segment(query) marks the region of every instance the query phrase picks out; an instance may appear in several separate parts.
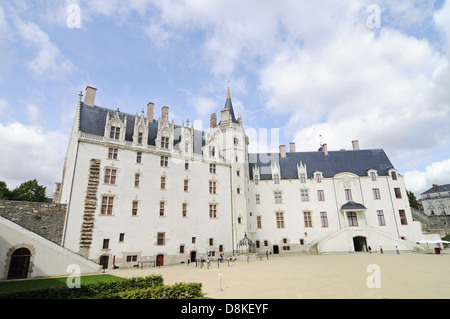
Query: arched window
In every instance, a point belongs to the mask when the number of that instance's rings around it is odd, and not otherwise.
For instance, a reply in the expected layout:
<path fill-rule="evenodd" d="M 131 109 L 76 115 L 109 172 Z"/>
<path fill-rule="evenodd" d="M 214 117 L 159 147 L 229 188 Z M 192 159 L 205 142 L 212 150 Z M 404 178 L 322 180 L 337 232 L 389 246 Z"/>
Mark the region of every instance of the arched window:
<path fill-rule="evenodd" d="M 31 253 L 27 248 L 22 247 L 22 248 L 17 249 L 12 253 L 10 263 L 7 279 L 20 279 L 27 278 L 29 268 Z"/>

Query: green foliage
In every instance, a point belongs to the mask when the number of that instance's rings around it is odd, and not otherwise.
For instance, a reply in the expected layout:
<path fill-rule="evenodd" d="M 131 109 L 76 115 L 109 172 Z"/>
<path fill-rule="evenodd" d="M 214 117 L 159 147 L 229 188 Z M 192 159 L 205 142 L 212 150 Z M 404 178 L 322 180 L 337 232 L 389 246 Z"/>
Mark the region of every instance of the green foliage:
<path fill-rule="evenodd" d="M 0 200 L 30 201 L 31 202 L 48 202 L 46 195 L 46 187 L 38 184 L 38 181 L 35 179 L 23 183 L 12 191 L 10 191 L 4 181 L 0 181 Z"/>
<path fill-rule="evenodd" d="M 202 297 L 201 287 L 202 288 L 201 283 L 175 283 L 174 285 L 168 286 L 161 286 L 150 288 L 131 290 L 121 292 L 109 295 L 104 297 L 104 299 L 191 299 L 195 298 Z"/>
<path fill-rule="evenodd" d="M 407 191 L 407 193 L 409 201 L 410 207 L 415 208 L 413 209 L 419 210 L 420 208 L 420 206 L 413 192 L 409 191 Z"/>
<path fill-rule="evenodd" d="M 163 285 L 163 278 L 159 275 L 152 275 L 145 277 L 137 277 L 129 279 L 119 279 L 111 281 L 99 282 L 87 284 L 81 284 L 80 288 L 69 288 L 66 286 L 61 286 L 20 292 L 7 294 L 0 294 L 0 299 L 75 299 L 98 298 L 106 298 L 107 296 L 116 294 L 120 292 L 144 289 L 155 288 Z"/>

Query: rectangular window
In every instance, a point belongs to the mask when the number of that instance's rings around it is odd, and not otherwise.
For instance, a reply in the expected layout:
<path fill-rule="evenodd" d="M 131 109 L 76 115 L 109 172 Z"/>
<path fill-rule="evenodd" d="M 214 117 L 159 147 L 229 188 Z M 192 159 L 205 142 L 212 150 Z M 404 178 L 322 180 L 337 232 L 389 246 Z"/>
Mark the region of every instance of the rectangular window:
<path fill-rule="evenodd" d="M 405 210 L 399 210 L 399 214 L 401 223 L 401 225 L 405 225 L 409 224 L 407 222 L 405 211 Z"/>
<path fill-rule="evenodd" d="M 120 137 L 120 127 L 111 126 L 110 134 L 110 138 L 113 139 L 114 139 L 118 140 Z"/>
<path fill-rule="evenodd" d="M 164 201 L 160 201 L 160 209 L 159 216 L 162 216 L 160 217 L 164 216 L 165 212 L 165 203 Z"/>
<path fill-rule="evenodd" d="M 321 224 L 322 227 L 328 227 L 328 223 L 327 214 L 326 212 L 320 212 Z"/>
<path fill-rule="evenodd" d="M 213 238 L 209 238 L 209 246 L 213 246 L 214 244 L 214 239 Z"/>
<path fill-rule="evenodd" d="M 372 181 L 376 181 L 376 173 L 375 172 L 371 172 L 370 174 L 371 178 Z"/>
<path fill-rule="evenodd" d="M 397 176 L 396 172 L 392 171 L 394 172 L 391 172 L 391 176 L 393 180 L 397 180 Z"/>
<path fill-rule="evenodd" d="M 143 134 L 144 133 L 140 132 L 138 134 L 138 144 L 142 144 L 143 138 Z"/>
<path fill-rule="evenodd" d="M 209 204 L 209 217 L 212 218 L 217 218 L 217 204 Z"/>
<path fill-rule="evenodd" d="M 108 151 L 108 158 L 111 159 L 117 159 L 118 157 L 118 149 L 116 148 L 109 148 Z"/>
<path fill-rule="evenodd" d="M 161 176 L 160 181 L 160 189 L 162 190 L 166 189 L 166 178 L 165 176 Z"/>
<path fill-rule="evenodd" d="M 209 169 L 210 173 L 215 174 L 216 172 L 216 164 L 209 164 Z"/>
<path fill-rule="evenodd" d="M 157 245 L 160 246 L 165 245 L 165 233 L 161 232 L 159 233 L 157 233 Z"/>
<path fill-rule="evenodd" d="M 384 214 L 383 210 L 377 210 L 377 217 L 379 225 L 380 226 L 384 226 L 386 225 L 385 221 Z"/>
<path fill-rule="evenodd" d="M 345 189 L 345 197 L 347 201 L 351 201 L 352 199 L 352 194 L 351 189 Z"/>
<path fill-rule="evenodd" d="M 187 142 L 185 142 L 185 153 L 188 153 L 189 151 L 189 143 Z"/>
<path fill-rule="evenodd" d="M 274 182 L 274 184 L 279 184 L 280 181 L 279 174 L 274 174 L 273 178 Z"/>
<path fill-rule="evenodd" d="M 282 201 L 281 192 L 277 191 L 275 192 L 274 193 L 274 197 L 275 203 L 282 203 Z"/>
<path fill-rule="evenodd" d="M 161 137 L 161 148 L 166 149 L 170 148 L 169 147 L 169 138 L 167 137 L 163 137 L 165 136 Z"/>
<path fill-rule="evenodd" d="M 196 237 L 192 237 L 192 241 L 191 239 L 192 244 L 195 244 L 196 242 Z"/>
<path fill-rule="evenodd" d="M 182 217 L 187 217 L 187 203 L 182 203 Z"/>
<path fill-rule="evenodd" d="M 114 198 L 113 196 L 103 196 L 102 199 L 102 203 L 101 214 L 104 215 L 110 215 L 112 214 Z"/>
<path fill-rule="evenodd" d="M 132 216 L 137 216 L 138 212 L 138 201 L 133 201 L 132 204 Z"/>
<path fill-rule="evenodd" d="M 161 156 L 160 159 L 160 166 L 163 167 L 167 167 L 168 165 L 168 157 L 166 156 Z"/>
<path fill-rule="evenodd" d="M 262 225 L 261 216 L 257 216 L 257 228 L 260 229 L 262 228 Z"/>
<path fill-rule="evenodd" d="M 317 193 L 318 197 L 318 201 L 324 201 L 325 199 L 324 195 L 324 191 L 322 190 L 318 190 Z"/>
<path fill-rule="evenodd" d="M 124 236 L 125 234 L 124 233 L 120 233 L 119 236 L 119 242 L 124 242 Z"/>
<path fill-rule="evenodd" d="M 282 212 L 277 212 L 276 214 L 276 218 L 277 228 L 284 228 L 284 213 Z"/>
<path fill-rule="evenodd" d="M 236 191 L 237 191 L 237 194 L 240 194 L 240 188 L 238 187 Z"/>
<path fill-rule="evenodd" d="M 180 254 L 184 254 L 185 252 L 185 246 L 184 245 L 180 245 Z"/>
<path fill-rule="evenodd" d="M 117 171 L 116 169 L 105 169 L 105 174 L 104 183 L 106 184 L 110 184 L 115 185 L 116 181 Z"/>
<path fill-rule="evenodd" d="M 306 174 L 304 173 L 300 173 L 300 182 L 302 183 L 306 183 Z"/>
<path fill-rule="evenodd" d="M 212 157 L 216 156 L 215 155 L 215 147 L 211 146 L 209 148 L 209 155 Z"/>
<path fill-rule="evenodd" d="M 188 192 L 189 188 L 189 180 L 185 179 L 184 182 L 184 191 L 187 192 Z"/>
<path fill-rule="evenodd" d="M 254 195 L 256 196 L 256 204 L 260 204 L 260 195 L 258 194 Z"/>
<path fill-rule="evenodd" d="M 308 190 L 304 189 L 305 190 L 300 190 L 301 196 L 301 201 L 309 201 L 309 195 Z"/>
<path fill-rule="evenodd" d="M 185 170 L 189 170 L 189 162 L 187 159 L 185 162 Z"/>
<path fill-rule="evenodd" d="M 216 181 L 209 181 L 209 193 L 212 194 L 216 194 Z"/>
<path fill-rule="evenodd" d="M 142 161 L 142 152 L 137 152 L 136 159 L 136 163 L 141 163 Z"/>
<path fill-rule="evenodd" d="M 234 137 L 234 145 L 238 145 L 239 143 L 239 139 L 236 137 Z"/>
<path fill-rule="evenodd" d="M 401 193 L 400 188 L 394 188 L 395 195 L 397 199 L 401 199 L 402 197 Z"/>
<path fill-rule="evenodd" d="M 374 188 L 373 191 L 374 199 L 378 199 L 382 198 L 380 196 L 380 192 L 378 188 Z"/>
<path fill-rule="evenodd" d="M 347 213 L 348 221 L 349 226 L 354 227 L 358 226 L 357 215 L 356 217 L 356 212 L 349 212 Z"/>
<path fill-rule="evenodd" d="M 104 239 L 103 242 L 102 248 L 105 249 L 109 249 L 109 239 Z"/>
<path fill-rule="evenodd" d="M 259 176 L 257 175 L 254 176 L 254 181 L 255 185 L 258 185 L 259 183 Z"/>
<path fill-rule="evenodd" d="M 312 227 L 312 221 L 311 212 L 304 212 L 304 224 L 306 228 Z"/>
<path fill-rule="evenodd" d="M 137 255 L 129 255 L 127 256 L 126 257 L 126 261 L 129 262 L 136 262 L 137 260 Z"/>
<path fill-rule="evenodd" d="M 140 175 L 141 174 L 137 173 L 135 175 L 135 181 L 134 183 L 135 187 L 139 187 L 140 183 Z"/>
<path fill-rule="evenodd" d="M 320 174 L 316 174 L 316 181 L 317 183 L 321 183 L 322 181 L 322 175 Z"/>

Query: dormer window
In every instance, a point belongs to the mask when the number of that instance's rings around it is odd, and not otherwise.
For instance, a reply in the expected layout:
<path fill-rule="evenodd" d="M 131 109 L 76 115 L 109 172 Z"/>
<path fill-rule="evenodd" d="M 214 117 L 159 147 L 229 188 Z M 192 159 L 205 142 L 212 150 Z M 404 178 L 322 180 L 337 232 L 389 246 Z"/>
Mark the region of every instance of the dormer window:
<path fill-rule="evenodd" d="M 274 174 L 273 181 L 274 179 L 274 184 L 279 184 L 280 183 L 279 174 Z"/>
<path fill-rule="evenodd" d="M 115 139 L 118 140 L 120 136 L 120 127 L 115 126 L 111 126 L 110 133 L 110 137 L 111 139 Z"/>
<path fill-rule="evenodd" d="M 138 144 L 142 144 L 143 138 L 143 134 L 144 133 L 140 132 L 138 134 Z"/>
<path fill-rule="evenodd" d="M 212 157 L 216 156 L 215 155 L 215 147 L 211 146 L 209 148 L 209 155 Z"/>
<path fill-rule="evenodd" d="M 314 176 L 316 177 L 316 181 L 317 183 L 321 183 L 322 181 L 322 175 L 319 173 L 318 173 Z"/>
<path fill-rule="evenodd" d="M 259 183 L 259 176 L 257 175 L 254 176 L 254 181 L 255 185 L 258 185 Z"/>
<path fill-rule="evenodd" d="M 162 137 L 161 138 L 161 148 L 166 149 L 170 148 L 169 147 L 169 138 L 164 136 Z"/>
<path fill-rule="evenodd" d="M 239 143 L 239 139 L 236 137 L 234 137 L 234 145 L 238 145 Z"/>
<path fill-rule="evenodd" d="M 397 180 L 397 173 L 394 171 L 392 171 L 391 174 L 392 180 Z"/>

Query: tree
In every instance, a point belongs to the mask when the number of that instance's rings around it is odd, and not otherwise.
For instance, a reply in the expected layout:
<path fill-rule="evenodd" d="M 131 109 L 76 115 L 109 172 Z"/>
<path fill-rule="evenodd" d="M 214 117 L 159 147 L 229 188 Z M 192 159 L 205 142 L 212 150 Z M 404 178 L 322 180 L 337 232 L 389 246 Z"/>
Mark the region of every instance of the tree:
<path fill-rule="evenodd" d="M 410 207 L 415 208 L 413 209 L 419 210 L 420 208 L 420 206 L 413 192 L 409 191 L 407 191 L 407 193 L 409 201 Z"/>
<path fill-rule="evenodd" d="M 2 181 L 0 181 L 0 200 L 10 200 L 12 196 L 11 192 L 8 188 L 6 182 Z"/>
<path fill-rule="evenodd" d="M 43 202 L 48 202 L 46 195 L 46 187 L 39 185 L 36 179 L 34 179 L 23 183 L 12 191 L 12 200 L 22 201 Z"/>

